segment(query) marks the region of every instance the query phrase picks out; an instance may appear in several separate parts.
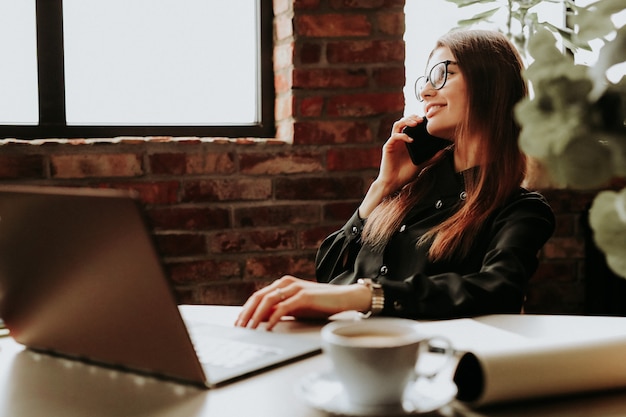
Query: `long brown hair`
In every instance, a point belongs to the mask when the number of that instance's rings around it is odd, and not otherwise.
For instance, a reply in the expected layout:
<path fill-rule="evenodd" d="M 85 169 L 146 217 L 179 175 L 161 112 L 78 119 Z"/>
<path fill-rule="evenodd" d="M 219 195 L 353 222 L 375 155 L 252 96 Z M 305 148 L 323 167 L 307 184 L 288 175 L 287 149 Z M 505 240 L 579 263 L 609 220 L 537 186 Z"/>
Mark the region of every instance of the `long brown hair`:
<path fill-rule="evenodd" d="M 433 239 L 429 254 L 430 260 L 444 260 L 467 255 L 474 239 L 487 217 L 507 200 L 521 185 L 525 175 L 526 158 L 517 145 L 520 129 L 514 118 L 514 105 L 527 94 L 527 87 L 522 75 L 523 63 L 516 49 L 506 37 L 498 32 L 481 30 L 461 30 L 450 32 L 439 39 L 433 51 L 439 48 L 446 47 L 450 49 L 466 82 L 468 101 L 465 120 L 458 126 L 454 146 L 462 149 L 465 145 L 465 139 L 471 134 L 477 134 L 482 138 L 477 175 L 466 178 L 467 199 L 456 213 L 426 234 L 419 243 Z M 441 151 L 437 156 L 426 162 L 414 180 L 406 185 L 396 194 L 387 198 L 377 206 L 368 219 L 363 234 L 364 241 L 381 250 L 400 225 L 407 213 L 427 191 L 430 182 L 431 167 L 441 162 L 445 155 Z"/>

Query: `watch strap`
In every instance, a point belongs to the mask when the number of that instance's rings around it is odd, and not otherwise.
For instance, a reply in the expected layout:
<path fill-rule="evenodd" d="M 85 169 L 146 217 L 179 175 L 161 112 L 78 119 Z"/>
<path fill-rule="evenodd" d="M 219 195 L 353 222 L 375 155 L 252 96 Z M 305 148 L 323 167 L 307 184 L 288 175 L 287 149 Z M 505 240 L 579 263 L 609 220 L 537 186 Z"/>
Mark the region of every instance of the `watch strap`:
<path fill-rule="evenodd" d="M 375 316 L 380 314 L 384 307 L 384 293 L 381 285 L 368 278 L 357 279 L 357 284 L 365 286 L 370 289 L 372 295 L 370 308 L 368 312 L 363 313 L 365 317 Z"/>

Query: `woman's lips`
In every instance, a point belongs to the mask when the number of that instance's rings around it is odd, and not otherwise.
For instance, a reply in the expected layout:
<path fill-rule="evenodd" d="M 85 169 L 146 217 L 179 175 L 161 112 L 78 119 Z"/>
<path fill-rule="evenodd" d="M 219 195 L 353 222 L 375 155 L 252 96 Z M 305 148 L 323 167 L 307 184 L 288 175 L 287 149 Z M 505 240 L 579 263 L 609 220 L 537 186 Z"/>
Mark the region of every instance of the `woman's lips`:
<path fill-rule="evenodd" d="M 443 107 L 443 105 L 437 104 L 430 104 L 425 107 L 425 116 L 428 118 L 433 117 L 431 116 L 439 110 L 439 109 Z"/>

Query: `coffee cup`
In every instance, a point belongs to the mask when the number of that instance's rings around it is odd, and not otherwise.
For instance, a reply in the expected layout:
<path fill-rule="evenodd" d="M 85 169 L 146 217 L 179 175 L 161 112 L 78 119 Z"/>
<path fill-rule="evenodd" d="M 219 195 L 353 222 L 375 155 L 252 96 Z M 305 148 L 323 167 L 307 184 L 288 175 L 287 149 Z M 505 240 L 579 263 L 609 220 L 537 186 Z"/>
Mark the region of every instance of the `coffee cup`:
<path fill-rule="evenodd" d="M 331 359 L 337 380 L 341 383 L 350 403 L 359 407 L 377 408 L 401 405 L 407 388 L 420 377 L 433 378 L 446 367 L 453 356 L 452 345 L 443 337 L 428 337 L 421 333 L 415 321 L 397 318 L 370 318 L 356 321 L 336 321 L 324 326 L 321 333 L 323 350 Z M 420 360 L 424 352 L 430 350 L 442 355 L 443 360 L 426 374 L 417 371 Z"/>

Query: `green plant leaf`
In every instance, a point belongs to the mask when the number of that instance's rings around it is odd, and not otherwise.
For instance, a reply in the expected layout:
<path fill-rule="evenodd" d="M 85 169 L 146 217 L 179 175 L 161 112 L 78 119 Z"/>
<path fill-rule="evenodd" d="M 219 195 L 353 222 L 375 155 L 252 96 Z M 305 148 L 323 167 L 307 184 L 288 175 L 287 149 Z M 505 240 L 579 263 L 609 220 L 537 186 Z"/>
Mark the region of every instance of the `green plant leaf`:
<path fill-rule="evenodd" d="M 606 185 L 613 176 L 610 147 L 598 140 L 598 137 L 591 134 L 586 134 L 577 137 L 570 141 L 567 146 L 559 156 L 558 160 L 549 168 L 556 179 L 567 187 L 574 189 L 585 190 L 593 190 Z"/>
<path fill-rule="evenodd" d="M 622 189 L 619 193 L 611 191 L 602 191 L 595 198 L 589 213 L 590 225 L 594 233 L 594 240 L 599 248 L 605 253 L 608 266 L 617 274 L 626 279 L 626 235 L 626 189 Z"/>
<path fill-rule="evenodd" d="M 572 17 L 572 21 L 578 28 L 578 37 L 583 41 L 587 41 L 599 38 L 603 38 L 616 29 L 611 17 L 612 15 L 622 10 L 626 9 L 626 5 L 623 0 L 602 0 L 591 4 L 586 7 L 578 8 L 575 15 Z"/>
<path fill-rule="evenodd" d="M 587 79 L 587 67 L 580 65 L 575 65 L 572 57 L 563 54 L 556 46 L 556 39 L 553 33 L 545 27 L 539 27 L 535 33 L 529 39 L 527 48 L 528 52 L 535 60 L 525 72 L 525 76 L 535 85 L 544 80 L 550 80 L 563 76 L 572 79 Z"/>
<path fill-rule="evenodd" d="M 474 24 L 483 21 L 487 20 L 497 12 L 499 11 L 499 8 L 495 8 L 478 14 L 468 19 L 463 19 L 458 21 L 459 26 L 466 26 Z"/>
<path fill-rule="evenodd" d="M 576 33 L 572 30 L 568 28 L 561 28 L 548 22 L 542 22 L 538 24 L 548 29 L 554 33 L 558 33 L 566 48 L 574 52 L 576 52 L 579 48 L 587 51 L 591 51 L 592 49 L 588 42 L 583 41 L 578 38 Z"/>
<path fill-rule="evenodd" d="M 595 65 L 589 68 L 589 74 L 594 83 L 594 88 L 591 94 L 592 99 L 597 99 L 603 94 L 607 87 L 606 72 L 612 66 L 626 61 L 626 25 L 617 31 L 615 39 L 614 39 L 603 46 L 599 54 L 597 62 Z"/>
<path fill-rule="evenodd" d="M 469 6 L 477 4 L 484 4 L 497 2 L 499 0 L 445 0 L 447 1 L 455 4 L 460 8 Z"/>

